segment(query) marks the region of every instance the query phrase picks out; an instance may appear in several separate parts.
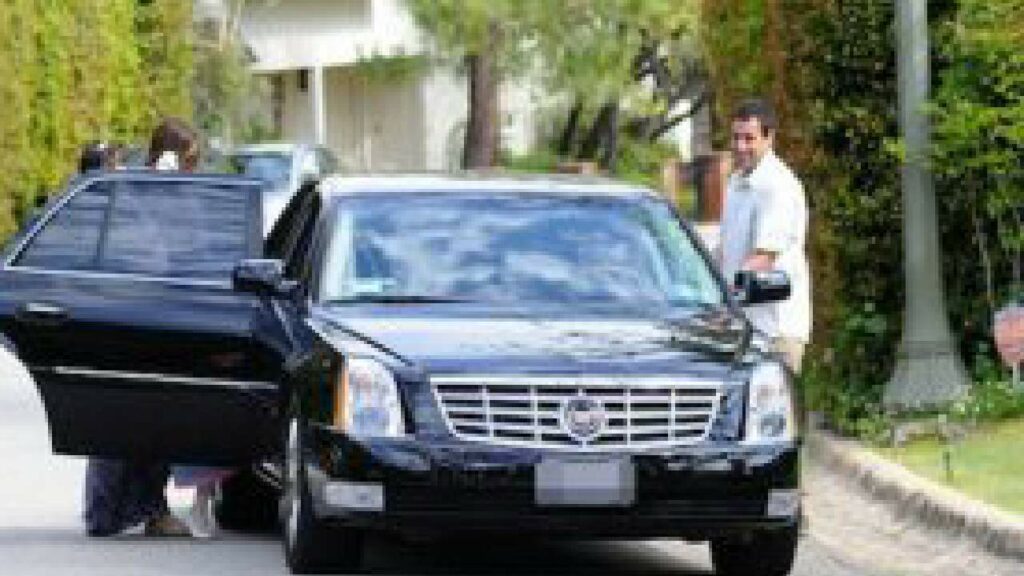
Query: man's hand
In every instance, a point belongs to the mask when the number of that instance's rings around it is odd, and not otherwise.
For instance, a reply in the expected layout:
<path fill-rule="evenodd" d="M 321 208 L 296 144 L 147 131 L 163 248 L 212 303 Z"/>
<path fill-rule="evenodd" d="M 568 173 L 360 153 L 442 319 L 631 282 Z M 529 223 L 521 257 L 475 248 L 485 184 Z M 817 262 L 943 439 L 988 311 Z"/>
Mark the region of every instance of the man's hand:
<path fill-rule="evenodd" d="M 773 270 L 777 254 L 773 252 L 758 250 L 755 253 L 745 259 L 741 268 L 748 270 L 765 272 Z"/>

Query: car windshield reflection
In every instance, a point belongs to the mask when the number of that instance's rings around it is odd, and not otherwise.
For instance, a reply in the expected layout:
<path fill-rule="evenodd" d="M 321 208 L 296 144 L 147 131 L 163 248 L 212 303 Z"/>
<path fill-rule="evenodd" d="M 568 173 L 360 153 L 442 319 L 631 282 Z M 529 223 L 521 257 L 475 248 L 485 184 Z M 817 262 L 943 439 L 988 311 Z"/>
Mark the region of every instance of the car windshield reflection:
<path fill-rule="evenodd" d="M 667 206 L 653 199 L 529 194 L 423 193 L 353 196 L 340 201 L 323 273 L 321 300 L 333 302 L 469 301 L 504 305 L 523 304 L 591 305 L 635 309 L 639 307 L 701 307 L 722 305 L 724 296 L 705 260 Z"/>

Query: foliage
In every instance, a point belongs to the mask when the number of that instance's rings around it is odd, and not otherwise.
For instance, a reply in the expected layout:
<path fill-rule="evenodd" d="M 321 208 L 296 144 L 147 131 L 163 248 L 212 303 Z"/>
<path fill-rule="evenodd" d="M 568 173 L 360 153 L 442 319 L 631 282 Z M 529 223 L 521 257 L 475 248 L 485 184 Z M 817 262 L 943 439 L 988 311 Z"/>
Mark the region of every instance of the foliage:
<path fill-rule="evenodd" d="M 410 55 L 386 56 L 375 54 L 357 61 L 353 67 L 353 72 L 373 82 L 387 83 L 392 82 L 400 82 L 407 79 L 418 76 L 425 72 L 430 64 L 429 59 L 422 55 Z"/>
<path fill-rule="evenodd" d="M 452 0 L 441 1 L 409 0 L 409 5 L 422 26 L 431 33 L 443 53 L 460 59 L 491 47 L 489 32 L 495 24 L 501 37 L 496 49 L 497 67 L 506 75 L 527 74 L 543 82 L 550 91 L 568 102 L 558 107 L 566 119 L 558 123 L 563 134 L 551 144 L 564 159 L 599 160 L 605 168 L 622 168 L 625 175 L 636 176 L 629 164 L 637 158 L 623 158 L 627 165 L 618 166 L 619 155 L 630 156 L 661 148 L 653 143 L 702 105 L 705 86 L 703 64 L 697 42 L 698 0 L 573 0 L 565 2 L 472 1 Z"/>
<path fill-rule="evenodd" d="M 159 116 L 170 113 L 189 117 L 189 92 L 191 4 L 186 2 L 130 0 L 9 0 L 0 4 L 0 68 L 3 79 L 0 96 L 6 105 L 0 109 L 0 153 L 6 161 L 5 177 L 0 184 L 0 238 L 8 235 L 42 195 L 48 194 L 73 172 L 80 147 L 85 141 L 100 138 L 132 142 L 146 134 Z"/>
<path fill-rule="evenodd" d="M 960 0 L 957 15 L 939 28 L 941 56 L 947 64 L 941 73 L 933 107 L 935 143 L 933 161 L 937 175 L 945 237 L 959 239 L 955 258 L 948 258 L 947 276 L 954 321 L 962 330 L 961 344 L 968 352 L 989 341 L 994 310 L 1024 293 L 1021 268 L 1024 264 L 1024 84 L 1024 4 L 1017 0 Z"/>
<path fill-rule="evenodd" d="M 644 140 L 632 138 L 624 138 L 620 143 L 620 154 L 617 167 L 616 176 L 622 179 L 656 189 L 661 187 L 661 171 L 666 162 L 677 157 L 678 153 L 674 145 L 663 142 L 649 142 Z"/>
<path fill-rule="evenodd" d="M 891 357 L 894 326 L 873 304 L 865 304 L 861 308 L 844 311 L 832 333 L 831 343 L 822 354 L 810 357 L 800 379 L 804 403 L 809 410 L 821 411 L 829 415 L 831 424 L 843 433 L 858 435 L 878 432 L 884 425 L 881 404 L 881 385 L 886 380 L 890 363 L 879 360 Z M 836 386 L 836 382 L 842 382 L 842 386 Z"/>
<path fill-rule="evenodd" d="M 505 154 L 500 161 L 500 165 L 505 169 L 513 172 L 530 173 L 548 173 L 555 172 L 558 168 L 560 161 L 559 157 L 551 151 L 547 149 L 542 149 L 525 154 L 517 154 L 519 155 Z"/>
<path fill-rule="evenodd" d="M 1024 417 L 1024 392 L 1015 388 L 1009 379 L 987 379 L 977 381 L 968 396 L 951 407 L 949 413 L 956 419 L 973 423 L 998 421 L 1007 419 Z"/>
<path fill-rule="evenodd" d="M 738 99 L 755 94 L 767 95 L 780 115 L 779 149 L 804 180 L 812 213 L 810 242 L 814 289 L 815 337 L 803 382 L 811 405 L 829 412 L 838 426 L 850 433 L 866 433 L 885 426 L 878 395 L 891 374 L 903 311 L 902 226 L 895 83 L 894 4 L 890 2 L 841 2 L 837 0 L 705 0 L 702 30 L 714 87 L 717 139 L 724 144 L 729 113 Z M 928 3 L 933 42 L 935 166 L 949 314 L 961 349 L 979 384 L 1006 378 L 1006 371 L 994 363 L 990 342 L 992 309 L 1021 294 L 1024 172 L 1024 57 L 1019 49 L 1024 35 L 1024 5 L 1018 0 L 933 0 Z M 872 334 L 871 325 L 886 327 Z"/>
<path fill-rule="evenodd" d="M 240 35 L 240 22 L 244 0 L 224 0 L 230 5 L 222 22 L 211 21 L 198 25 L 192 47 L 192 107 L 197 127 L 206 135 L 220 137 L 226 146 L 238 141 L 256 141 L 270 137 L 270 131 L 254 103 L 260 99 L 254 96 L 269 90 L 268 86 L 252 75 L 248 68 L 249 64 Z"/>

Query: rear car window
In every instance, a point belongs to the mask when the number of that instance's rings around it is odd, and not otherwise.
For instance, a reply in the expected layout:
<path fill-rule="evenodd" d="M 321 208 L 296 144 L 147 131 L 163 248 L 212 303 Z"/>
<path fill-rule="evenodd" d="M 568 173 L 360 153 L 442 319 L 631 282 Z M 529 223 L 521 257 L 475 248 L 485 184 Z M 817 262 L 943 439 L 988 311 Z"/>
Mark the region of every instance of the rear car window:
<path fill-rule="evenodd" d="M 235 264 L 248 256 L 252 225 L 251 195 L 257 193 L 254 188 L 210 182 L 186 180 L 178 181 L 163 180 L 143 181 L 119 180 L 98 183 L 78 192 L 45 227 L 30 244 L 19 261 L 18 265 L 69 270 L 91 270 L 152 276 L 209 279 L 228 279 Z"/>

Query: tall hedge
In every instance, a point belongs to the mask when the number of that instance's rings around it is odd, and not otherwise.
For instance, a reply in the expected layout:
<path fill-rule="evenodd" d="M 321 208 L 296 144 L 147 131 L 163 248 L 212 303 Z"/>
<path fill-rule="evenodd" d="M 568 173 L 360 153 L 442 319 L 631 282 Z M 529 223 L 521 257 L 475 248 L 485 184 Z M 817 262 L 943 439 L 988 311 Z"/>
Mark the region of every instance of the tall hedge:
<path fill-rule="evenodd" d="M 163 113 L 190 117 L 191 47 L 191 3 L 174 0 L 6 0 L 0 4 L 0 124 L 0 155 L 5 169 L 0 184 L 0 238 L 7 236 L 40 196 L 53 192 L 73 172 L 80 145 L 94 138 L 113 139 L 130 143 L 140 142 Z"/>

